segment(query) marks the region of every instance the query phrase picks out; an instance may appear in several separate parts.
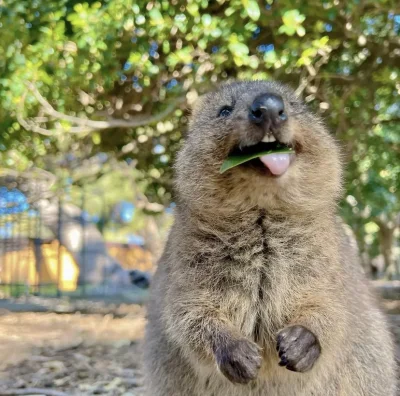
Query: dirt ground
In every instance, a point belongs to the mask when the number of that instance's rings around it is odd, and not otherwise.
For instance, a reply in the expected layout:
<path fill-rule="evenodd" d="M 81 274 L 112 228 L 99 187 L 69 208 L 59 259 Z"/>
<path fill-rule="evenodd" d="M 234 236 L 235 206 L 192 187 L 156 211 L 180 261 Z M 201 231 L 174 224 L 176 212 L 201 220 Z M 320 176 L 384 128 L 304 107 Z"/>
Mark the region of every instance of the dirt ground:
<path fill-rule="evenodd" d="M 144 333 L 144 309 L 136 305 L 132 305 L 120 315 L 95 314 L 18 313 L 0 312 L 0 396 L 9 395 L 42 395 L 55 396 L 78 395 L 143 396 L 143 382 L 140 370 L 140 342 Z M 390 314 L 397 339 L 400 340 L 400 302 L 386 302 L 386 309 Z"/>
<path fill-rule="evenodd" d="M 95 315 L 40 313 L 16 313 L 2 312 L 0 319 L 0 395 L 31 395 L 35 394 L 59 396 L 72 395 L 105 395 L 142 396 L 142 379 L 140 373 L 140 341 L 143 336 L 145 323 L 143 310 L 137 306 L 131 313 L 122 318 L 116 318 L 111 315 Z"/>

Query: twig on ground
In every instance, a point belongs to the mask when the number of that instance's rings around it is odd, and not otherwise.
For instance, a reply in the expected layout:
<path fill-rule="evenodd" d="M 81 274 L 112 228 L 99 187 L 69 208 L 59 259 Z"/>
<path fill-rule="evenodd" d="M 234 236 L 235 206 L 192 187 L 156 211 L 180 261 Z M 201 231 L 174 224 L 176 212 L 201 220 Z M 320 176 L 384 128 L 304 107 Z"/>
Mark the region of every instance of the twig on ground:
<path fill-rule="evenodd" d="M 24 388 L 22 389 L 13 389 L 4 391 L 0 391 L 0 396 L 9 396 L 28 395 L 32 395 L 39 394 L 37 395 L 56 396 L 70 396 L 70 394 L 60 391 L 42 388 Z"/>

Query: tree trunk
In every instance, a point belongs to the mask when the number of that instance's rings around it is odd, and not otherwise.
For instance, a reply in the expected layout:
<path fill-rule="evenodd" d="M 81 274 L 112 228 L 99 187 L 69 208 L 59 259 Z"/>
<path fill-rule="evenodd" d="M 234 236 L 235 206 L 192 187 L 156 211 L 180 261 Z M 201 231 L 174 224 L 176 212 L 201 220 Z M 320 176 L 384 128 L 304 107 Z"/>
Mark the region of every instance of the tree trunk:
<path fill-rule="evenodd" d="M 146 241 L 146 246 L 151 253 L 153 258 L 153 262 L 157 262 L 161 255 L 162 251 L 163 245 L 158 227 L 156 221 L 153 217 L 149 217 L 146 223 L 144 230 L 144 234 Z"/>
<path fill-rule="evenodd" d="M 398 279 L 399 275 L 394 254 L 394 239 L 395 227 L 390 227 L 381 222 L 379 224 L 379 239 L 381 254 L 383 255 L 385 266 L 385 270 L 386 274 L 389 279 Z"/>

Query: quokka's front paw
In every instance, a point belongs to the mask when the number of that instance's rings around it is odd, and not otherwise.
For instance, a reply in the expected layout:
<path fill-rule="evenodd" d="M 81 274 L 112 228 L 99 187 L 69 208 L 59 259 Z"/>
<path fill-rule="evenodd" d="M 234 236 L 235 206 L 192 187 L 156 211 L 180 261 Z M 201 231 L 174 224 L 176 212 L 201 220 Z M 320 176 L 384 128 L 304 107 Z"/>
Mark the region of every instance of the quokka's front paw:
<path fill-rule="evenodd" d="M 279 365 L 285 367 L 289 370 L 299 372 L 305 372 L 310 370 L 320 355 L 321 349 L 319 342 L 315 335 L 309 330 L 302 326 L 296 325 L 294 326 L 290 326 L 285 328 L 278 333 L 277 340 L 277 350 L 281 360 Z"/>
<path fill-rule="evenodd" d="M 227 341 L 222 345 L 218 345 L 215 351 L 215 358 L 220 371 L 233 383 L 245 384 L 256 378 L 262 359 L 260 353 L 260 347 L 255 343 L 245 339 Z"/>

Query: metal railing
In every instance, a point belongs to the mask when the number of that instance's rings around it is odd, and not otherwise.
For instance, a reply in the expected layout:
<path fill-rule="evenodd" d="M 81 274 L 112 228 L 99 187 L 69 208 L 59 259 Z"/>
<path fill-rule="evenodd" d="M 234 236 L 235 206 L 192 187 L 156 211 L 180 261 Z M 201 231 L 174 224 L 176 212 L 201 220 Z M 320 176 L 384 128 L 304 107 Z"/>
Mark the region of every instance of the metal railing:
<path fill-rule="evenodd" d="M 81 205 L 72 204 L 59 198 L 46 203 L 39 200 L 34 203 L 27 203 L 16 190 L 5 190 L 5 186 L 0 189 L 0 228 L 0 298 L 17 298 L 21 296 L 28 296 L 86 298 L 126 300 L 126 296 L 137 293 L 139 288 L 134 285 L 147 286 L 143 275 L 152 268 L 152 257 L 145 247 L 137 243 L 107 243 L 104 239 L 104 233 L 108 229 L 117 227 L 115 223 L 105 221 L 103 217 L 89 215 L 85 208 L 86 195 L 82 191 Z M 15 193 L 14 202 L 4 200 L 4 194 L 11 191 Z M 111 211 L 107 206 L 100 209 L 104 213 Z M 106 205 L 106 200 L 101 197 L 102 202 Z M 136 282 L 139 274 L 140 281 Z"/>

